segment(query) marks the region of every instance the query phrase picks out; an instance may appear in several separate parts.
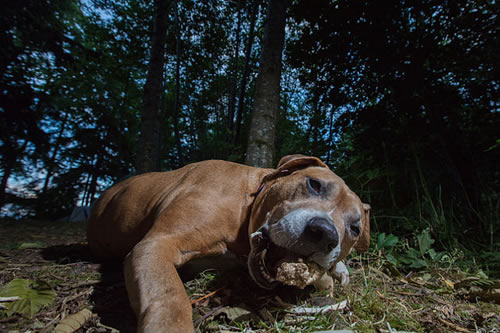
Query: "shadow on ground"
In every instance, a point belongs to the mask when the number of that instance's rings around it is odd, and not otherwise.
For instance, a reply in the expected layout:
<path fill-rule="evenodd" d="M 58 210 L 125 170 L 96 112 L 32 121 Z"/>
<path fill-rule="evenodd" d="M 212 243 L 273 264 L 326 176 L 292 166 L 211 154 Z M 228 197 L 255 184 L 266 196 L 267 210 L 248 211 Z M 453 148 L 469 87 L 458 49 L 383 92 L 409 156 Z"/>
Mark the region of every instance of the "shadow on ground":
<path fill-rule="evenodd" d="M 94 291 L 90 297 L 90 300 L 93 305 L 92 312 L 98 315 L 100 323 L 104 325 L 118 330 L 121 332 L 135 332 L 136 324 L 135 315 L 130 307 L 124 282 L 122 267 L 121 263 L 100 263 L 95 261 L 91 256 L 88 247 L 84 244 L 70 244 L 68 245 L 58 245 L 49 247 L 43 250 L 42 255 L 44 259 L 55 262 L 56 264 L 65 265 L 71 264 L 76 265 L 92 265 L 96 268 L 96 272 L 100 274 L 100 279 L 93 284 Z"/>
<path fill-rule="evenodd" d="M 281 286 L 270 291 L 261 289 L 253 283 L 249 275 L 245 264 L 232 258 L 226 259 L 216 258 L 215 261 L 208 259 L 206 263 L 184 266 L 179 272 L 189 292 L 194 283 L 201 281 L 206 285 L 193 288 L 195 293 L 190 296 L 193 301 L 193 317 L 195 326 L 204 332 L 209 330 L 204 327 L 220 315 L 217 310 L 223 307 L 243 307 L 255 313 L 275 300 L 276 296 L 285 303 L 295 304 L 299 299 L 303 299 L 308 297 L 310 289 L 303 291 L 291 287 Z M 73 279 L 73 297 L 82 291 L 81 285 L 87 283 L 86 288 L 94 288 L 85 301 L 92 306 L 92 312 L 98 316 L 98 320 L 89 323 L 83 328 L 106 328 L 107 333 L 113 328 L 126 333 L 136 331 L 136 322 L 135 315 L 130 307 L 124 281 L 121 263 L 103 263 L 94 261 L 85 242 L 76 244 L 58 245 L 49 246 L 41 251 L 42 258 L 59 266 L 70 266 L 75 274 L 82 274 L 83 280 Z M 214 290 L 221 291 L 201 302 L 196 301 L 199 297 L 207 294 Z M 213 279 L 208 279 L 202 274 L 207 271 L 218 272 Z M 89 272 L 94 272 L 95 279 L 88 281 Z"/>

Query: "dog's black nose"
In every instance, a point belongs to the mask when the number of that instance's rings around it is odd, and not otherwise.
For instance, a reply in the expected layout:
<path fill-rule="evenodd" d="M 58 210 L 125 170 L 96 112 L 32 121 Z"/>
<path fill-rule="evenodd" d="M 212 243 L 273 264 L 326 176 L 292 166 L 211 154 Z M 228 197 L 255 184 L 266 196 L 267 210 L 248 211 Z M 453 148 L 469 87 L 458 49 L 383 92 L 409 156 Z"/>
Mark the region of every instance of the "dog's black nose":
<path fill-rule="evenodd" d="M 318 252 L 329 252 L 337 246 L 339 240 L 337 231 L 335 227 L 332 223 L 325 219 L 320 217 L 315 217 L 308 221 L 306 227 L 304 231 L 304 235 L 310 242 L 314 244 Z"/>

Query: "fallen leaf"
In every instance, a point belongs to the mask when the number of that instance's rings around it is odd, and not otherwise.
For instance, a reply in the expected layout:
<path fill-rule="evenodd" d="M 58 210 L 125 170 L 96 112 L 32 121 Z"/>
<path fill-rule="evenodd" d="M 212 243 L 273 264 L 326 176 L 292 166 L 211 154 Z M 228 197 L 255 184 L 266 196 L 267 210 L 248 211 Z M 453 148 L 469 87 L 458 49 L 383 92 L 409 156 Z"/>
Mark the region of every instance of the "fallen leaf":
<path fill-rule="evenodd" d="M 443 276 L 440 274 L 439 274 L 441 278 L 442 281 L 451 289 L 455 289 L 455 285 L 451 280 L 447 279 Z"/>
<path fill-rule="evenodd" d="M 242 321 L 254 319 L 258 319 L 257 315 L 250 311 L 246 309 L 239 307 L 233 307 L 227 306 L 223 308 L 222 309 L 220 313 L 221 313 L 225 314 L 228 319 L 232 321 Z"/>
<path fill-rule="evenodd" d="M 39 242 L 25 242 L 18 246 L 18 249 L 42 249 L 47 247 L 47 245 L 43 243 Z"/>
<path fill-rule="evenodd" d="M 7 315 L 10 316 L 15 313 L 18 313 L 26 316 L 32 318 L 41 308 L 50 304 L 54 301 L 56 294 L 48 283 L 44 281 L 35 281 L 23 279 L 14 279 L 0 289 L 0 296 L 5 297 L 19 297 L 19 299 L 5 304 L 7 308 L 6 311 Z"/>
<path fill-rule="evenodd" d="M 87 321 L 89 321 L 92 316 L 92 312 L 88 309 L 84 309 L 71 315 L 60 321 L 58 325 L 55 327 L 54 332 L 57 333 L 71 333 L 75 332 L 81 328 L 85 325 Z"/>

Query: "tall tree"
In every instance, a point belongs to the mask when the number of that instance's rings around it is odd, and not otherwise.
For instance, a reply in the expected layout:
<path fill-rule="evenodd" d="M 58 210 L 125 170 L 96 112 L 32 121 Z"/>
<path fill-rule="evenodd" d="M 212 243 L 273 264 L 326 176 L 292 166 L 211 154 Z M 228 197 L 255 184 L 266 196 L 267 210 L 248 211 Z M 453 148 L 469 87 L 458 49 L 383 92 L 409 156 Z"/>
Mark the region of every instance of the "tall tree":
<path fill-rule="evenodd" d="M 237 19 L 237 25 L 235 33 L 235 43 L 234 50 L 231 62 L 231 76 L 232 76 L 229 89 L 228 118 L 228 126 L 230 130 L 228 132 L 230 140 L 231 138 L 233 129 L 236 104 L 236 94 L 238 78 L 239 75 L 238 70 L 238 64 L 240 41 L 241 24 L 242 18 L 241 19 L 242 6 L 242 2 L 238 0 Z"/>
<path fill-rule="evenodd" d="M 5 7 L 0 18 L 0 44 L 3 48 L 0 57 L 0 209 L 4 204 L 9 178 L 17 173 L 21 175 L 25 172 L 26 158 L 30 160 L 31 165 L 44 156 L 48 149 L 48 135 L 41 126 L 47 115 L 45 104 L 46 98 L 44 90 L 35 88 L 38 82 L 42 82 L 46 79 L 40 72 L 51 63 L 55 66 L 65 64 L 71 59 L 71 55 L 64 52 L 64 44 L 71 42 L 64 33 L 70 30 L 71 20 L 66 20 L 69 13 L 74 16 L 75 12 L 70 1 L 65 0 L 49 1 L 34 1 L 21 0 L 11 6 Z M 34 79 L 33 68 L 38 68 L 38 77 Z"/>
<path fill-rule="evenodd" d="M 251 12 L 250 24 L 245 52 L 244 68 L 243 71 L 240 85 L 238 102 L 235 127 L 233 140 L 233 144 L 236 145 L 240 143 L 240 137 L 242 118 L 243 120 L 244 106 L 245 94 L 247 90 L 247 84 L 250 68 L 250 62 L 253 45 L 254 41 L 255 29 L 255 25 L 258 11 L 259 7 L 259 0 L 253 0 Z"/>
<path fill-rule="evenodd" d="M 159 145 L 160 137 L 160 126 L 161 122 L 160 111 L 164 58 L 166 40 L 169 0 L 155 0 L 155 10 L 152 36 L 150 60 L 148 66 L 148 74 L 144 89 L 143 102 L 140 131 L 136 157 L 136 172 L 139 174 L 158 170 L 160 162 L 160 149 Z"/>
<path fill-rule="evenodd" d="M 282 62 L 282 54 L 284 43 L 286 16 L 286 0 L 269 0 L 264 32 L 263 49 L 260 64 L 260 68 L 256 84 L 256 91 L 251 120 L 246 158 L 245 163 L 252 166 L 270 167 L 273 161 L 274 143 L 280 105 L 280 85 Z"/>
<path fill-rule="evenodd" d="M 178 0 L 177 0 L 175 4 L 175 69 L 175 100 L 173 114 L 174 136 L 176 149 L 176 153 L 179 158 L 179 163 L 182 159 L 182 151 L 180 138 L 179 123 L 180 106 L 181 90 L 180 76 L 181 56 L 181 39 L 180 30 Z"/>

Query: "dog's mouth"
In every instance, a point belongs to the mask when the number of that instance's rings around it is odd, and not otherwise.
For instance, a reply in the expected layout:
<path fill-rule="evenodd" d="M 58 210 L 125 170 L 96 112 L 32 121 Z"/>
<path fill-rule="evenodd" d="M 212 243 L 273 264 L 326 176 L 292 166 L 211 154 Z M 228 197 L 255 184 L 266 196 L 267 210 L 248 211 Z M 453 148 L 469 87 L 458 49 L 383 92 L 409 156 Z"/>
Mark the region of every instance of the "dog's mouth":
<path fill-rule="evenodd" d="M 265 228 L 262 228 L 250 235 L 251 249 L 248 259 L 248 266 L 250 274 L 254 281 L 262 288 L 267 289 L 271 289 L 280 283 L 276 279 L 277 268 L 278 264 L 286 258 L 286 261 L 297 261 L 300 256 L 289 250 L 278 246 L 272 242 Z"/>

